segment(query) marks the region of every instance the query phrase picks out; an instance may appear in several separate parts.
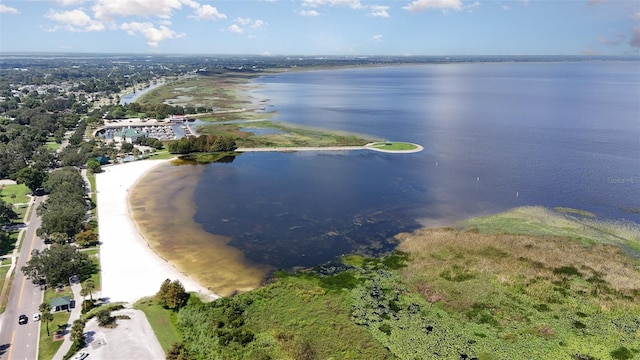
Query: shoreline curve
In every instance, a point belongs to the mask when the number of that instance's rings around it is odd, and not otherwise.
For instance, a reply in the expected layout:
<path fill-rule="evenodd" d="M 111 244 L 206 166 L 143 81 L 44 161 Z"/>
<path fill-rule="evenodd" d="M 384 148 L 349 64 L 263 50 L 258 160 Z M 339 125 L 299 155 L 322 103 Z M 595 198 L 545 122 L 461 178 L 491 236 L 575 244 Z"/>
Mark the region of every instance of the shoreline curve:
<path fill-rule="evenodd" d="M 393 150 L 376 148 L 374 145 L 380 142 L 372 142 L 374 143 L 369 143 L 363 146 L 340 146 L 318 147 L 267 147 L 245 148 L 237 148 L 235 152 L 286 152 L 309 151 L 355 151 L 366 150 L 389 153 L 417 153 L 423 151 L 424 147 L 418 144 L 405 142 L 406 144 L 413 145 L 415 149 L 399 150 Z"/>
<path fill-rule="evenodd" d="M 142 177 L 154 168 L 171 160 L 143 160 L 105 167 L 102 173 L 96 174 L 96 185 L 100 246 L 100 257 L 102 296 L 108 298 L 110 302 L 121 301 L 132 303 L 145 296 L 154 296 L 164 279 L 179 280 L 188 292 L 196 292 L 208 298 L 213 299 L 221 297 L 203 286 L 155 252 L 140 231 L 132 217 L 129 204 L 129 192 Z"/>

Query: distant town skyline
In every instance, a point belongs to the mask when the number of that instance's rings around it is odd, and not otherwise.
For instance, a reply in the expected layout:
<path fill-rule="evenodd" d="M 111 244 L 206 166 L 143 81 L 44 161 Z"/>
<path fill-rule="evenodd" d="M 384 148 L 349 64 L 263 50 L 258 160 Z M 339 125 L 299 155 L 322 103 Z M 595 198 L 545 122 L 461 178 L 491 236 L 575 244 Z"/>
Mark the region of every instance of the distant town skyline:
<path fill-rule="evenodd" d="M 501 1 L 465 0 L 245 0 L 223 1 L 191 0 L 0 0 L 0 53 L 17 52 L 77 52 L 100 53 L 177 54 L 320 55 L 640 55 L 640 0 L 523 0 Z"/>

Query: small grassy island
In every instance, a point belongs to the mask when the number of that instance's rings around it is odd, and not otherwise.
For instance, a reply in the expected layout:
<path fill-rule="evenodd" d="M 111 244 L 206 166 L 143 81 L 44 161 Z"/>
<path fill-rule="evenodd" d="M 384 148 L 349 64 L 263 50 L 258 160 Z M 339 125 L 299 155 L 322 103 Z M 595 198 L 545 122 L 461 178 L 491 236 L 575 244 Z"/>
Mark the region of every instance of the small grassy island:
<path fill-rule="evenodd" d="M 392 152 L 417 152 L 423 150 L 422 146 L 416 144 L 405 142 L 396 142 L 387 141 L 383 142 L 376 142 L 368 145 L 368 147 L 378 150 Z"/>
<path fill-rule="evenodd" d="M 637 224 L 604 222 L 566 208 L 550 209 L 526 207 L 496 215 L 468 220 L 449 228 L 423 229 L 398 235 L 399 246 L 396 252 L 380 258 L 345 255 L 339 263 L 327 264 L 291 273 L 277 272 L 268 284 L 249 292 L 204 303 L 194 296 L 177 314 L 168 311 L 158 313 L 148 300 L 140 308 L 175 325 L 173 339 L 164 339 L 164 349 L 197 359 L 477 359 L 632 359 L 640 357 L 640 230 Z"/>

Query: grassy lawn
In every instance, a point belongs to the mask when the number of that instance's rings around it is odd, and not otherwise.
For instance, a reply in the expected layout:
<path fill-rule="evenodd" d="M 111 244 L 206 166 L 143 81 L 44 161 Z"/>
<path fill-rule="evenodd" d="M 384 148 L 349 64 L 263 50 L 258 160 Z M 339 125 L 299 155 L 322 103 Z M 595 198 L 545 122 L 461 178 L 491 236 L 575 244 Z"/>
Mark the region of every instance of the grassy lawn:
<path fill-rule="evenodd" d="M 59 327 L 63 327 L 69 322 L 70 313 L 65 311 L 62 312 L 54 313 L 54 320 L 49 324 L 50 336 L 47 336 L 47 332 L 45 324 L 41 324 L 40 331 L 39 359 L 45 360 L 52 359 L 55 354 L 61 345 L 63 341 L 52 341 L 54 331 Z M 65 286 L 64 291 L 59 293 L 50 288 L 45 291 L 43 302 L 49 303 L 54 298 L 64 296 L 73 296 L 71 289 L 67 286 Z"/>
<path fill-rule="evenodd" d="M 383 150 L 398 151 L 413 150 L 418 148 L 415 144 L 403 142 L 379 142 L 372 145 L 374 148 Z"/>
<path fill-rule="evenodd" d="M 1 194 L 3 200 L 7 203 L 13 204 L 20 203 L 25 203 L 29 202 L 29 197 L 26 195 L 31 193 L 27 186 L 23 184 L 13 184 L 1 186 L 0 194 Z"/>
<path fill-rule="evenodd" d="M 87 177 L 90 187 L 90 197 L 92 202 L 94 206 L 92 207 L 91 212 L 92 218 L 96 218 L 97 208 L 97 204 L 96 185 L 95 174 L 91 174 L 87 171 Z M 97 228 L 96 231 L 97 233 Z"/>
<path fill-rule="evenodd" d="M 45 144 L 47 148 L 53 151 L 57 151 L 61 146 L 61 144 L 54 142 L 56 141 L 51 140 L 49 141 Z"/>
<path fill-rule="evenodd" d="M 43 360 L 47 360 L 52 359 L 62 344 L 63 340 L 53 342 L 53 336 L 54 332 L 59 326 L 64 327 L 69 322 L 70 313 L 66 312 L 53 313 L 54 317 L 53 322 L 50 322 L 48 326 L 51 335 L 47 336 L 47 326 L 43 323 L 40 327 L 40 337 L 38 359 Z"/>
<path fill-rule="evenodd" d="M 174 154 L 169 153 L 167 150 L 161 150 L 149 156 L 149 159 L 154 159 L 158 160 L 167 159 L 171 159 L 177 156 Z"/>
<path fill-rule="evenodd" d="M 153 298 L 143 298 L 134 304 L 134 308 L 144 312 L 165 353 L 170 348 L 173 343 L 177 343 L 181 341 L 181 337 L 177 330 L 175 325 L 177 318 L 177 314 L 173 311 L 164 308 L 153 300 Z"/>
<path fill-rule="evenodd" d="M 80 250 L 84 253 L 88 255 L 94 264 L 94 265 L 97 270 L 94 274 L 91 275 L 91 279 L 92 279 L 95 285 L 95 291 L 100 291 L 101 289 L 100 263 L 99 256 L 99 248 L 89 248 L 91 249 Z"/>
<path fill-rule="evenodd" d="M 28 206 L 14 206 L 14 212 L 18 215 L 16 219 L 14 219 L 13 223 L 19 223 L 17 224 L 23 223 L 23 220 L 25 220 L 25 215 L 28 209 Z"/>
<path fill-rule="evenodd" d="M 8 299 L 11 282 L 13 278 L 13 275 L 9 280 L 8 287 L 6 292 L 3 298 L 0 298 L 0 314 L 4 313 Z M 0 267 L 0 292 L 4 285 L 9 268 L 9 265 L 4 265 L 5 261 L 3 261 L 3 266 Z"/>

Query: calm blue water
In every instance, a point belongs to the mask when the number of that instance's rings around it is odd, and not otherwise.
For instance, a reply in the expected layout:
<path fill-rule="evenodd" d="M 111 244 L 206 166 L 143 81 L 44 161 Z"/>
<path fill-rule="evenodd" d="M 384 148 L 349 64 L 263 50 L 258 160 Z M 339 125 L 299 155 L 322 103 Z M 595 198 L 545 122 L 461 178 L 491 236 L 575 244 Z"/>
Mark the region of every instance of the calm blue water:
<path fill-rule="evenodd" d="M 640 221 L 640 215 L 627 210 L 640 208 L 640 64 L 636 62 L 567 62 L 563 63 L 477 63 L 354 69 L 292 73 L 259 78 L 262 88 L 255 95 L 268 100 L 277 113 L 276 121 L 357 132 L 391 140 L 410 141 L 423 145 L 426 151 L 416 154 L 390 154 L 367 152 L 243 154 L 230 164 L 209 164 L 196 190 L 196 220 L 208 231 L 233 237 L 232 243 L 254 261 L 282 267 L 319 264 L 340 254 L 358 250 L 371 251 L 390 249 L 394 244 L 387 240 L 397 233 L 426 225 L 439 224 L 525 205 L 562 206 L 588 210 L 603 218 Z"/>

